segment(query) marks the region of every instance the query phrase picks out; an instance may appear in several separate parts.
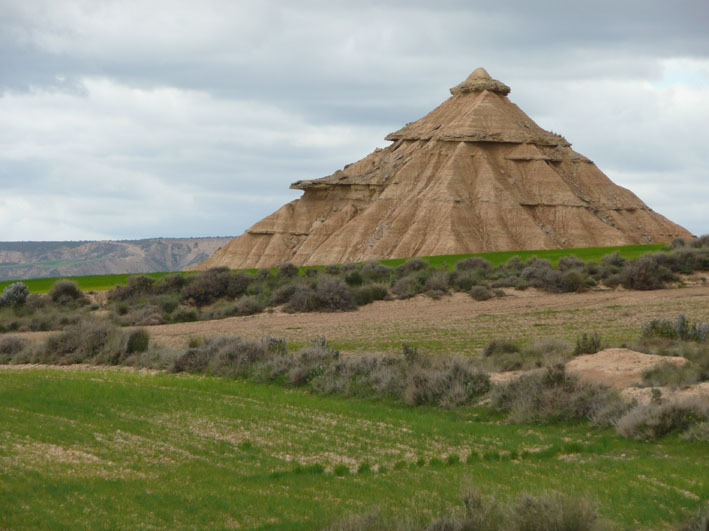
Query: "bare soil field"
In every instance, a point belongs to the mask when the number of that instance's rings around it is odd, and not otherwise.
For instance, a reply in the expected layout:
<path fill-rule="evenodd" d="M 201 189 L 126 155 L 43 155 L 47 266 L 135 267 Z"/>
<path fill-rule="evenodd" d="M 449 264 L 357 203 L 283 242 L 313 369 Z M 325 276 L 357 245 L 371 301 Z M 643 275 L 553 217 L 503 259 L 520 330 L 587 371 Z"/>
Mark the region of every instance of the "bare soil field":
<path fill-rule="evenodd" d="M 287 313 L 279 311 L 219 320 L 163 325 L 148 327 L 153 340 L 164 346 L 183 348 L 191 337 L 209 337 L 223 335 L 236 335 L 255 339 L 267 336 L 284 337 L 289 343 L 303 344 L 318 336 L 323 336 L 344 353 L 399 352 L 403 340 L 429 352 L 475 354 L 491 339 L 532 340 L 546 338 L 562 339 L 573 343 L 580 333 L 597 331 L 607 343 L 616 344 L 635 341 L 643 324 L 654 318 L 675 318 L 680 314 L 704 322 L 709 321 L 709 286 L 649 291 L 606 290 L 579 294 L 550 294 L 533 290 L 521 291 L 509 290 L 506 297 L 477 302 L 467 295 L 458 293 L 435 300 L 423 295 L 407 300 L 381 301 L 361 307 L 358 311 L 341 313 Z"/>

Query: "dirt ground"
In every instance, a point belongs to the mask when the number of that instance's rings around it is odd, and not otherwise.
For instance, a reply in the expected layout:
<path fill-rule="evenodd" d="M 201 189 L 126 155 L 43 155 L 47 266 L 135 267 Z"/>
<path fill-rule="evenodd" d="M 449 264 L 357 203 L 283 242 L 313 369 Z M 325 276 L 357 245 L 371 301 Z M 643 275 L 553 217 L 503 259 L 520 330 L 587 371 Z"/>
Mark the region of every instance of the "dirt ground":
<path fill-rule="evenodd" d="M 637 330 L 650 319 L 660 317 L 674 319 L 681 313 L 692 319 L 709 321 L 709 286 L 649 291 L 601 291 L 578 294 L 549 294 L 533 290 L 521 291 L 510 290 L 508 296 L 477 302 L 467 295 L 458 293 L 435 300 L 425 296 L 406 300 L 380 301 L 364 306 L 353 312 L 339 313 L 285 313 L 278 310 L 245 317 L 235 317 L 219 320 L 152 326 L 149 330 L 154 340 L 164 346 L 183 347 L 191 337 L 209 337 L 223 335 L 236 335 L 254 338 L 269 336 L 283 337 L 292 342 L 306 342 L 319 335 L 343 346 L 342 351 L 377 350 L 377 346 L 386 348 L 389 341 L 400 345 L 400 341 L 426 343 L 448 340 L 451 352 L 476 350 L 490 339 L 498 337 L 515 338 L 574 337 L 577 331 L 599 331 L 603 337 L 623 336 L 630 329 Z M 467 336 L 460 346 L 461 334 Z"/>

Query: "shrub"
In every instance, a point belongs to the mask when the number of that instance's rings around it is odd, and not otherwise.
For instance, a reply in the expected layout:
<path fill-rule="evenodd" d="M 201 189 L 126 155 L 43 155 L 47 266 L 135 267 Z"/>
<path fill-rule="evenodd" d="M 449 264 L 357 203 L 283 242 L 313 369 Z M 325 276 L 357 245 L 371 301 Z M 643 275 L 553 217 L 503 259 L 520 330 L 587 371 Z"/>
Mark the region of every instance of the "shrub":
<path fill-rule="evenodd" d="M 493 340 L 485 346 L 482 353 L 483 357 L 487 357 L 494 356 L 501 354 L 514 353 L 520 352 L 521 348 L 516 344 L 510 341 L 506 340 Z"/>
<path fill-rule="evenodd" d="M 364 279 L 359 271 L 356 270 L 349 273 L 345 276 L 345 282 L 350 286 L 359 286 L 363 284 Z"/>
<path fill-rule="evenodd" d="M 588 278 L 579 270 L 574 269 L 572 270 L 568 270 L 563 273 L 561 277 L 561 289 L 565 292 L 580 292 L 587 291 L 589 286 Z"/>
<path fill-rule="evenodd" d="M 182 307 L 177 309 L 171 316 L 171 320 L 174 322 L 193 322 L 199 320 L 199 314 L 196 309 L 190 308 L 186 308 Z"/>
<path fill-rule="evenodd" d="M 617 392 L 607 387 L 579 381 L 577 377 L 566 373 L 563 364 L 546 368 L 545 373 L 527 374 L 493 389 L 491 400 L 492 407 L 499 411 L 510 413 L 509 420 L 517 422 L 546 422 L 558 420 L 588 419 L 609 406 L 622 402 Z"/>
<path fill-rule="evenodd" d="M 236 313 L 241 316 L 251 315 L 262 312 L 264 310 L 264 306 L 257 297 L 251 296 L 244 296 L 238 300 L 235 306 Z"/>
<path fill-rule="evenodd" d="M 6 337 L 0 337 L 0 363 L 5 363 L 11 360 L 15 356 L 23 351 L 27 344 L 25 340 L 15 336 L 10 336 Z"/>
<path fill-rule="evenodd" d="M 49 296 L 54 303 L 65 305 L 71 302 L 79 302 L 85 300 L 83 292 L 78 287 L 76 283 L 70 280 L 63 279 L 57 281 L 53 286 L 49 292 Z"/>
<path fill-rule="evenodd" d="M 378 284 L 365 286 L 355 290 L 353 293 L 356 305 L 360 306 L 368 304 L 376 300 L 383 300 L 388 296 L 388 291 L 386 287 Z"/>
<path fill-rule="evenodd" d="M 328 264 L 330 265 L 326 265 L 324 269 L 325 273 L 329 275 L 334 276 L 338 275 L 340 273 L 340 269 L 339 265 L 335 264 Z"/>
<path fill-rule="evenodd" d="M 695 425 L 709 420 L 709 404 L 698 398 L 693 398 L 655 404 L 651 403 L 647 405 L 635 407 L 618 420 L 616 426 L 618 432 L 624 437 L 641 440 L 654 440 L 672 433 L 681 433 Z"/>
<path fill-rule="evenodd" d="M 288 262 L 282 264 L 278 267 L 277 276 L 280 278 L 292 278 L 297 276 L 299 271 L 298 267 L 293 264 Z"/>
<path fill-rule="evenodd" d="M 586 265 L 582 260 L 575 256 L 568 256 L 560 258 L 557 265 L 558 269 L 562 271 L 566 271 L 574 269 L 581 269 Z"/>
<path fill-rule="evenodd" d="M 148 349 L 149 343 L 149 334 L 144 328 L 140 328 L 131 330 L 124 334 L 124 340 L 123 338 L 124 345 L 122 350 L 127 354 L 140 353 L 144 352 Z"/>
<path fill-rule="evenodd" d="M 424 284 L 424 289 L 427 293 L 446 294 L 448 293 L 449 281 L 449 277 L 447 272 L 442 270 L 435 270 L 426 280 Z"/>
<path fill-rule="evenodd" d="M 583 354 L 594 354 L 603 349 L 600 335 L 596 332 L 589 334 L 584 332 L 582 335 L 577 337 L 576 344 L 573 354 L 576 356 Z"/>
<path fill-rule="evenodd" d="M 708 235 L 704 235 L 691 241 L 690 245 L 695 248 L 709 248 L 709 233 Z"/>
<path fill-rule="evenodd" d="M 563 289 L 562 280 L 562 276 L 560 272 L 552 268 L 549 261 L 532 258 L 527 264 L 521 272 L 520 278 L 530 286 L 547 291 L 554 292 L 561 292 Z"/>
<path fill-rule="evenodd" d="M 488 392 L 490 388 L 490 382 L 489 375 L 474 367 L 470 362 L 455 358 L 448 358 L 429 368 L 420 367 L 410 373 L 404 392 L 404 400 L 410 405 L 433 404 L 444 407 L 454 407 L 471 402 L 474 399 Z"/>
<path fill-rule="evenodd" d="M 464 259 L 456 263 L 455 269 L 459 271 L 469 271 L 473 270 L 488 271 L 492 268 L 492 264 L 488 261 L 482 258 L 478 257 L 469 257 L 471 258 Z"/>
<path fill-rule="evenodd" d="M 235 298 L 245 293 L 254 279 L 251 275 L 247 275 L 242 273 L 232 273 L 227 267 L 219 267 L 210 269 L 188 279 L 186 284 L 181 291 L 183 300 L 187 300 L 191 301 L 198 306 L 203 306 L 211 303 L 220 298 L 224 297 Z"/>
<path fill-rule="evenodd" d="M 169 274 L 157 280 L 153 286 L 153 291 L 159 294 L 163 293 L 178 292 L 183 288 L 187 281 L 184 276 L 178 273 L 172 273 L 174 274 Z"/>
<path fill-rule="evenodd" d="M 686 341 L 706 342 L 709 335 L 709 324 L 705 324 L 696 322 L 691 322 L 683 315 L 679 315 L 677 319 L 673 322 L 666 319 L 654 319 L 643 326 L 641 334 L 641 339 L 657 338 L 676 339 Z"/>
<path fill-rule="evenodd" d="M 411 298 L 419 293 L 420 287 L 418 280 L 414 275 L 410 275 L 401 278 L 396 281 L 391 290 L 394 295 L 401 299 Z"/>
<path fill-rule="evenodd" d="M 81 363 L 85 361 L 90 361 L 100 355 L 111 359 L 118 350 L 118 343 L 121 339 L 117 328 L 104 321 L 93 321 L 85 320 L 67 328 L 63 332 L 50 336 L 46 341 L 43 349 L 40 353 L 38 361 L 46 363 L 66 364 Z"/>
<path fill-rule="evenodd" d="M 320 307 L 321 302 L 312 288 L 304 285 L 297 285 L 293 291 L 284 309 L 286 312 L 308 312 L 317 311 Z"/>
<path fill-rule="evenodd" d="M 320 308 L 326 311 L 350 311 L 356 309 L 353 295 L 346 283 L 339 279 L 335 278 L 326 278 L 317 283 L 316 296 L 319 302 Z"/>
<path fill-rule="evenodd" d="M 663 386 L 680 387 L 694 384 L 704 380 L 702 368 L 691 363 L 687 363 L 683 365 L 676 365 L 672 363 L 661 363 L 646 371 L 642 375 L 644 386 Z"/>
<path fill-rule="evenodd" d="M 406 276 L 414 272 L 426 270 L 428 267 L 428 263 L 424 260 L 420 258 L 411 258 L 403 264 L 396 268 L 396 271 L 399 276 L 402 277 Z"/>
<path fill-rule="evenodd" d="M 480 285 L 472 287 L 469 292 L 470 296 L 477 301 L 484 301 L 489 299 L 493 297 L 494 293 L 488 287 Z"/>
<path fill-rule="evenodd" d="M 598 523 L 598 517 L 595 507 L 587 501 L 573 498 L 563 495 L 543 495 L 539 496 L 523 495 L 519 501 L 511 508 L 510 529 L 527 530 L 538 529 L 553 530 L 571 530 L 580 531 L 597 529 Z"/>
<path fill-rule="evenodd" d="M 5 306 L 17 307 L 25 304 L 29 295 L 29 290 L 25 284 L 21 282 L 16 282 L 6 287 L 0 297 L 0 307 Z"/>
<path fill-rule="evenodd" d="M 130 276 L 126 281 L 126 287 L 132 296 L 152 295 L 154 282 L 156 281 L 152 278 L 144 275 Z"/>
<path fill-rule="evenodd" d="M 361 272 L 364 278 L 371 281 L 382 281 L 388 279 L 391 275 L 393 269 L 378 262 L 374 261 L 366 262 L 362 267 Z"/>
<path fill-rule="evenodd" d="M 659 253 L 654 253 L 632 260 L 623 270 L 621 274 L 621 280 L 623 285 L 626 289 L 645 290 L 651 290 L 664 288 L 665 282 L 674 280 L 673 272 L 664 264 L 666 261 L 666 255 Z"/>

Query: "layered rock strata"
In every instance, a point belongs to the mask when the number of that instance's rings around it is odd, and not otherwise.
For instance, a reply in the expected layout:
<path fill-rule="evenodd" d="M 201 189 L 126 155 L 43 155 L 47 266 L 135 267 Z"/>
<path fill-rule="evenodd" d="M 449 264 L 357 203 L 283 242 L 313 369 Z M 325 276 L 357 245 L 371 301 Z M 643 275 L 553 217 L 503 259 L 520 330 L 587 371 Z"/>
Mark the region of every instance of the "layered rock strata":
<path fill-rule="evenodd" d="M 201 264 L 200 269 L 218 266 L 234 268 L 270 267 L 289 262 L 303 266 L 389 258 L 511 250 L 603 246 L 667 242 L 676 237 L 691 238 L 691 233 L 648 208 L 634 193 L 613 183 L 589 159 L 575 152 L 563 137 L 544 130 L 506 97 L 511 89 L 480 68 L 451 90 L 452 96 L 426 116 L 385 137 L 393 143 L 325 178 L 293 182 L 291 188 L 305 191 L 303 196 L 264 218 Z"/>

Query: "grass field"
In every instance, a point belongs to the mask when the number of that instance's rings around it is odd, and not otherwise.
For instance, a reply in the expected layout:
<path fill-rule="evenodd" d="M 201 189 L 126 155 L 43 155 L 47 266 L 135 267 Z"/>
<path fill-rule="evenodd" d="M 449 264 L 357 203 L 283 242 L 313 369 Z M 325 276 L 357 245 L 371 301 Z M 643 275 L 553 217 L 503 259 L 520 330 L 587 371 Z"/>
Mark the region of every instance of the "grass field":
<path fill-rule="evenodd" d="M 629 441 L 581 423 L 540 426 L 506 425 L 482 407 L 453 410 L 411 408 L 390 402 L 317 396 L 303 391 L 241 381 L 116 370 L 6 369 L 0 370 L 0 528 L 46 527 L 57 528 L 235 527 L 273 529 L 313 529 L 346 515 L 364 513 L 376 508 L 391 516 L 410 514 L 425 521 L 460 508 L 460 491 L 471 484 L 506 500 L 523 492 L 560 491 L 597 502 L 601 515 L 622 528 L 666 528 L 691 517 L 709 496 L 706 445 L 669 438 L 653 444 Z"/>
<path fill-rule="evenodd" d="M 476 256 L 483 257 L 495 265 L 503 264 L 515 255 L 525 260 L 534 256 L 549 260 L 555 265 L 561 257 L 573 255 L 585 261 L 599 261 L 604 256 L 617 251 L 623 258 L 632 259 L 647 253 L 661 250 L 665 247 L 664 243 L 663 244 L 637 245 L 625 246 L 525 251 L 511 251 L 471 254 L 449 255 L 424 257 L 433 267 L 445 267 L 452 268 L 456 262 L 469 257 Z M 98 275 L 71 277 L 61 277 L 72 279 L 83 291 L 112 289 L 117 285 L 125 285 L 127 278 L 133 274 L 117 274 L 115 275 Z M 45 278 L 22 280 L 33 293 L 47 293 L 60 277 Z M 403 263 L 408 259 L 403 258 L 380 261 L 385 265 L 397 266 Z M 147 276 L 157 279 L 169 274 L 165 272 L 158 273 L 146 273 Z M 9 285 L 15 281 L 0 281 L 0 292 Z M 249 272 L 255 272 L 255 270 L 245 270 Z"/>

